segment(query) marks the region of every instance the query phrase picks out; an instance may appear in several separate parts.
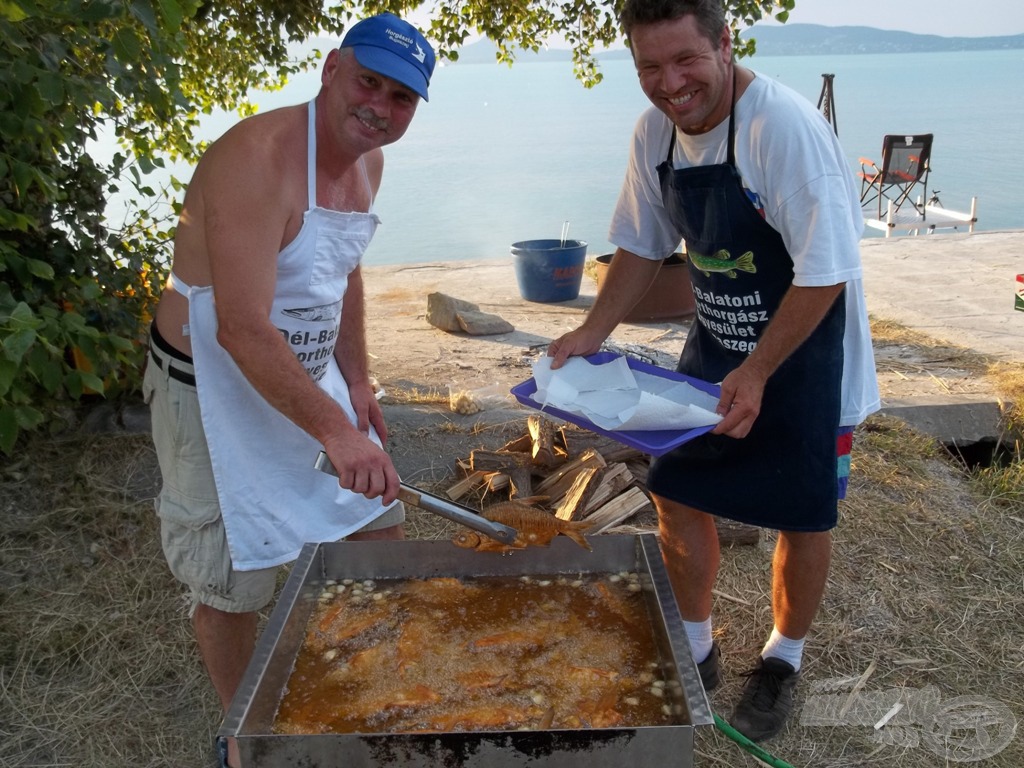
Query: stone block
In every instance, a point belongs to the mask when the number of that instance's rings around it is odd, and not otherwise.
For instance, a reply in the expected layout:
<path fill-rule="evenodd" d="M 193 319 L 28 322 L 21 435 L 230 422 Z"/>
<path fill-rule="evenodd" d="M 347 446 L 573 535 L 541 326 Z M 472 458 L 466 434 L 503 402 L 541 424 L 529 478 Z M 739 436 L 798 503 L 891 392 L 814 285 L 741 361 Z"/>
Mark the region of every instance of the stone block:
<path fill-rule="evenodd" d="M 929 435 L 948 446 L 969 447 L 977 443 L 997 442 L 1004 434 L 1001 403 L 990 396 L 921 396 L 908 399 L 887 400 L 883 405 L 882 413 L 901 419 L 916 430 Z"/>
<path fill-rule="evenodd" d="M 435 291 L 427 296 L 427 322 L 440 329 L 450 332 L 463 332 L 473 335 L 492 335 L 513 332 L 515 327 L 499 316 L 480 311 L 477 305 Z"/>

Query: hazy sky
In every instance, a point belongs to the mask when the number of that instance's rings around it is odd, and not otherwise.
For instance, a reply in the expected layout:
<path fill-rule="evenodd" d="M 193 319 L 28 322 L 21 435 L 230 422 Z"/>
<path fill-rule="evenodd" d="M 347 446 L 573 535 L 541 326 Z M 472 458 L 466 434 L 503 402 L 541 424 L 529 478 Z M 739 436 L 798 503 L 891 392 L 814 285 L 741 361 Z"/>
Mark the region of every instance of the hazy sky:
<path fill-rule="evenodd" d="M 838 26 L 854 25 L 945 36 L 1004 36 L 1024 33 L 1024 2 L 1020 0 L 796 0 L 796 5 L 789 18 L 789 23 L 805 23 Z M 408 16 L 415 23 L 422 23 L 429 15 L 420 11 Z"/>
<path fill-rule="evenodd" d="M 855 25 L 946 36 L 1003 36 L 1024 33 L 1024 4 L 1019 0 L 797 0 L 787 23 L 806 23 L 839 26 Z"/>

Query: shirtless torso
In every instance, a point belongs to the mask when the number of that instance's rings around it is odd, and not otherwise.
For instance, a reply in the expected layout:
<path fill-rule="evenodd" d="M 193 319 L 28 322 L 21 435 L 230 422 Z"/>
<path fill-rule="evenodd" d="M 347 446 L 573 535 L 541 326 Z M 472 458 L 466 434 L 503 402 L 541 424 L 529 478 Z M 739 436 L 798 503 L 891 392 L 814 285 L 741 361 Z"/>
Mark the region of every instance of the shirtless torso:
<path fill-rule="evenodd" d="M 386 453 L 372 445 L 365 436 L 371 423 L 384 440 L 386 429 L 369 380 L 365 342 L 361 273 L 358 268 L 350 275 L 335 357 L 349 387 L 358 422 L 354 426 L 339 407 L 312 381 L 269 319 L 275 289 L 277 256 L 301 228 L 307 206 L 306 167 L 306 105 L 298 105 L 251 117 L 235 126 L 205 152 L 189 187 L 178 226 L 172 272 L 189 286 L 214 286 L 218 326 L 217 339 L 265 400 L 323 445 L 339 472 L 342 487 L 367 496 L 381 496 L 385 505 L 397 498 L 399 480 Z M 381 147 L 402 137 L 419 103 L 415 92 L 360 65 L 354 57 L 336 49 L 326 57 L 316 112 L 316 202 L 320 207 L 344 211 L 368 211 L 381 180 L 383 163 Z M 172 287 L 164 292 L 155 319 L 161 335 L 178 350 L 190 356 L 187 299 Z"/>

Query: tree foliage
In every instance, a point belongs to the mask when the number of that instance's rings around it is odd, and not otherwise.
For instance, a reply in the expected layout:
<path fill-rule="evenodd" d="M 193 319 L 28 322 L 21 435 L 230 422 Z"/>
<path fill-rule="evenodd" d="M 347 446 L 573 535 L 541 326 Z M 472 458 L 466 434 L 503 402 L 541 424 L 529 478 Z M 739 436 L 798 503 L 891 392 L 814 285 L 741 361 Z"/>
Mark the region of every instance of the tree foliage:
<path fill-rule="evenodd" d="M 406 0 L 330 6 L 311 0 L 0 0 L 0 285 L 0 451 L 11 453 L 21 432 L 46 426 L 59 430 L 75 403 L 86 395 L 113 395 L 138 388 L 143 367 L 146 326 L 153 301 L 165 279 L 181 181 L 173 178 L 162 188 L 153 189 L 150 173 L 170 160 L 195 161 L 203 148 L 195 139 L 199 116 L 217 109 L 251 113 L 247 93 L 283 87 L 289 76 L 317 62 L 292 59 L 287 45 L 320 34 L 339 36 L 354 17 L 387 10 L 403 15 L 412 10 L 430 10 L 429 36 L 450 59 L 470 35 L 483 34 L 498 43 L 498 60 L 512 63 L 517 49 L 538 50 L 548 36 L 559 35 L 573 45 L 575 73 L 587 87 L 601 81 L 593 53 L 617 39 L 617 1 L 577 0 Z M 794 0 L 727 0 L 735 31 L 771 14 L 783 22 Z M 132 201 L 124 222 L 107 221 L 107 203 L 116 193 Z M 121 149 L 111 158 L 98 157 L 96 140 L 113 135 Z M 736 36 L 737 50 L 750 52 Z"/>

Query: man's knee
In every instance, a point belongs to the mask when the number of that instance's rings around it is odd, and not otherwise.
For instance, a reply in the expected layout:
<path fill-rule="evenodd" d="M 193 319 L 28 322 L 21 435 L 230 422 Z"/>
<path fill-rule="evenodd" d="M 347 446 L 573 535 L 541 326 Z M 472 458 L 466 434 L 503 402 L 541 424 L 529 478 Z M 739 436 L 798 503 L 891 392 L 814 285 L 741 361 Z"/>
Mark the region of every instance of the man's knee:
<path fill-rule="evenodd" d="M 655 494 L 650 494 L 659 517 L 663 516 L 668 519 L 686 521 L 708 519 L 714 519 L 709 514 L 659 495 Z"/>
<path fill-rule="evenodd" d="M 794 551 L 820 551 L 824 549 L 830 549 L 832 544 L 832 530 L 823 531 L 779 531 L 777 547 L 782 548 L 787 548 Z"/>

